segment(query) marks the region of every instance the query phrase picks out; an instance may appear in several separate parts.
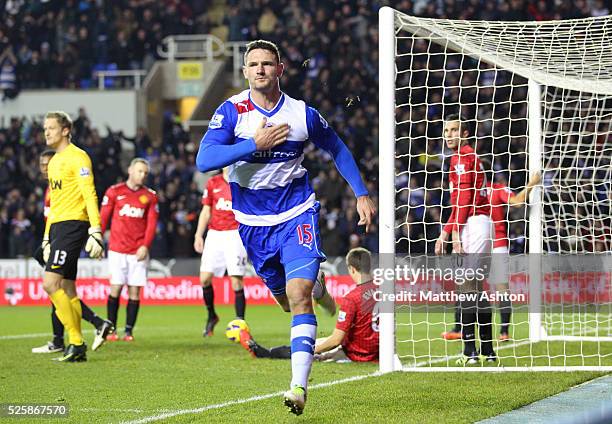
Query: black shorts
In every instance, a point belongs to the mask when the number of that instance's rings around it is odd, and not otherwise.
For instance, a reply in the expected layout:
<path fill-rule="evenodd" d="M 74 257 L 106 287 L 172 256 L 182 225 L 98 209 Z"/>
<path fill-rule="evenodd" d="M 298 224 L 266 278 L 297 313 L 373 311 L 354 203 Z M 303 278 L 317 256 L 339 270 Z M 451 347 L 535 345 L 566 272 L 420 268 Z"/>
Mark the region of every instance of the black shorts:
<path fill-rule="evenodd" d="M 73 221 L 64 221 L 52 224 L 50 228 L 50 235 L 51 248 L 49 258 L 46 264 L 45 271 L 53 272 L 62 275 L 64 279 L 75 280 L 77 273 L 77 263 L 81 252 L 88 238 L 88 233 L 89 223 L 85 221 Z"/>

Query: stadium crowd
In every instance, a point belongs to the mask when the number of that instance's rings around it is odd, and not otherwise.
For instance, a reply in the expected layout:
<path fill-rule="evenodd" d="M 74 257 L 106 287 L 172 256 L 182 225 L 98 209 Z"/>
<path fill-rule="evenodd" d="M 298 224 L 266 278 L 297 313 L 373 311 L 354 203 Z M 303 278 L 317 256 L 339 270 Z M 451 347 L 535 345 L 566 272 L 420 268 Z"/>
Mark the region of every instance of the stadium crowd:
<path fill-rule="evenodd" d="M 606 1 L 514 0 L 485 1 L 477 0 L 408 0 L 384 2 L 365 0 L 340 0 L 333 2 L 317 2 L 313 0 L 228 0 L 224 20 L 230 42 L 264 38 L 278 43 L 287 68 L 282 83 L 283 91 L 318 108 L 347 144 L 358 162 L 375 200 L 377 191 L 378 151 L 377 9 L 385 4 L 417 16 L 499 20 L 535 20 L 574 18 L 609 14 Z M 213 1 L 145 0 L 120 0 L 109 2 L 98 0 L 0 0 L 0 89 L 3 101 L 10 101 L 21 89 L 42 88 L 89 88 L 93 71 L 104 69 L 148 69 L 157 58 L 157 45 L 169 34 L 210 33 L 213 25 L 206 12 Z M 165 113 L 162 140 L 154 143 L 142 128 L 134 136 L 91 127 L 84 108 L 75 117 L 74 141 L 88 152 L 96 169 L 96 188 L 100 197 L 108 186 L 124 178 L 125 146 L 131 144 L 137 155 L 150 159 L 152 165 L 149 186 L 157 190 L 160 200 L 159 229 L 151 253 L 153 257 L 174 257 L 195 256 L 192 247 L 202 189 L 194 180 L 196 147 L 191 142 L 173 112 Z M 0 257 L 29 256 L 42 233 L 42 199 L 45 188 L 34 162 L 45 145 L 40 121 L 14 118 L 0 127 Z M 355 199 L 325 154 L 311 149 L 306 151 L 306 165 L 321 203 L 321 229 L 326 255 L 338 257 L 359 244 L 377 252 L 377 230 L 366 235 L 356 226 Z M 427 220 L 417 208 L 402 218 L 405 222 L 422 221 L 419 225 L 403 225 L 410 239 L 436 240 L 440 209 L 427 210 Z M 418 196 L 436 196 L 436 192 L 420 189 L 403 201 L 423 203 Z M 405 184 L 423 188 L 424 181 L 418 176 Z M 518 155 L 510 155 L 511 167 L 523 167 Z M 432 250 L 432 245 L 405 246 L 415 251 Z"/>

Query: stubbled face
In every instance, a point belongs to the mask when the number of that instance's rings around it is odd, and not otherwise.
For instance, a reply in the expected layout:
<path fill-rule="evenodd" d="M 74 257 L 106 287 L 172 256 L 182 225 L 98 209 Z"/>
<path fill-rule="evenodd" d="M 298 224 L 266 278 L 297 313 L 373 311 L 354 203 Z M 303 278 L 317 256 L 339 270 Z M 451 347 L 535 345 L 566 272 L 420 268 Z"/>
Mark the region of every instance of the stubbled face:
<path fill-rule="evenodd" d="M 131 184 L 139 187 L 143 186 L 146 179 L 149 173 L 149 168 L 145 163 L 137 162 L 128 168 L 128 179 Z"/>
<path fill-rule="evenodd" d="M 62 128 L 56 118 L 47 118 L 44 122 L 44 133 L 47 146 L 54 148 L 60 144 L 65 137 L 68 137 L 69 133 L 69 128 Z"/>
<path fill-rule="evenodd" d="M 39 161 L 39 169 L 41 173 L 43 178 L 46 179 L 48 178 L 48 166 L 50 159 L 51 161 L 51 156 L 40 156 Z"/>
<path fill-rule="evenodd" d="M 279 79 L 282 75 L 284 69 L 284 65 L 278 62 L 275 54 L 269 50 L 259 49 L 253 49 L 248 55 L 246 59 L 246 63 L 243 68 L 243 74 L 248 81 L 251 89 L 265 93 L 270 92 L 279 86 Z"/>
<path fill-rule="evenodd" d="M 444 137 L 446 144 L 449 149 L 456 150 L 458 149 L 467 133 L 465 130 L 461 135 L 460 121 L 449 121 L 445 123 L 444 132 Z"/>

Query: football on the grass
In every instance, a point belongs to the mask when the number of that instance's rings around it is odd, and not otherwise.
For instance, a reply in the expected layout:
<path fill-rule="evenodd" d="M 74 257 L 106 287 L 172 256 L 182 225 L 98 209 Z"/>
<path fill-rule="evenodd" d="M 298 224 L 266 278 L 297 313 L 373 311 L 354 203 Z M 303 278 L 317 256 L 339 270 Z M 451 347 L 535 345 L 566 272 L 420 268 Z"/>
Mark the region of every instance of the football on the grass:
<path fill-rule="evenodd" d="M 239 319 L 235 319 L 228 323 L 226 329 L 225 334 L 228 339 L 233 342 L 238 343 L 240 342 L 240 332 L 243 330 L 250 331 L 246 321 Z"/>

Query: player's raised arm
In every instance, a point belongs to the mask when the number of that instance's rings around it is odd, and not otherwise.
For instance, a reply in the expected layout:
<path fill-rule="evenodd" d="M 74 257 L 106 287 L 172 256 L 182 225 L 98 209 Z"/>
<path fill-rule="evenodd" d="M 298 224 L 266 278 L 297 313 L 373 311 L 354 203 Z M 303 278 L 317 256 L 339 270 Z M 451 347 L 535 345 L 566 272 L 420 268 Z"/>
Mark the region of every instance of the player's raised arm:
<path fill-rule="evenodd" d="M 537 173 L 531 177 L 524 189 L 515 196 L 510 196 L 508 200 L 508 205 L 515 207 L 523 206 L 531 191 L 531 190 L 541 182 L 541 177 L 540 173 Z"/>
<path fill-rule="evenodd" d="M 375 206 L 362 179 L 357 165 L 352 155 L 344 143 L 319 113 L 316 109 L 307 106 L 306 113 L 306 118 L 309 136 L 316 146 L 323 149 L 332 155 L 336 166 L 343 178 L 348 182 L 357 198 L 357 210 L 360 218 L 359 225 L 366 225 L 366 233 L 376 212 Z"/>

